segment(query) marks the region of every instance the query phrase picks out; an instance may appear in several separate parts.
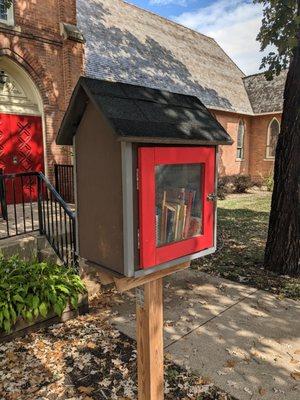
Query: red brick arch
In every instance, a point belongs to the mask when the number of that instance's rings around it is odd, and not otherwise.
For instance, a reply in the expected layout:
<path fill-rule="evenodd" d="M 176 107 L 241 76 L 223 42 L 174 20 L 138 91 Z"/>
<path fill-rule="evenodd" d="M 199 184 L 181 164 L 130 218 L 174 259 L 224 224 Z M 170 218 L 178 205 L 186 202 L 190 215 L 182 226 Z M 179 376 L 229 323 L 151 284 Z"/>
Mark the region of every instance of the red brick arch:
<path fill-rule="evenodd" d="M 15 62 L 25 70 L 29 75 L 33 81 L 37 88 L 41 96 L 44 105 L 50 105 L 55 103 L 55 99 L 52 93 L 51 80 L 43 67 L 37 58 L 25 50 L 26 49 L 22 50 L 23 55 L 21 55 L 9 48 L 2 48 L 0 51 L 0 56 L 5 56 L 9 58 Z"/>

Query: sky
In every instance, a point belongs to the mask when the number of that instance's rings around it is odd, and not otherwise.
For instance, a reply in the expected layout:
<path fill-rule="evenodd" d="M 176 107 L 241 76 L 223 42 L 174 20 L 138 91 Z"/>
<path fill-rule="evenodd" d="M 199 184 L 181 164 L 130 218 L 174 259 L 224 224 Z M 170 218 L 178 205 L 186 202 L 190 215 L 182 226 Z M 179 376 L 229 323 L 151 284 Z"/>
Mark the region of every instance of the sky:
<path fill-rule="evenodd" d="M 255 40 L 260 28 L 262 17 L 262 6 L 259 4 L 253 4 L 253 0 L 127 0 L 127 1 L 145 9 L 152 11 L 174 21 L 214 38 L 225 51 L 242 70 L 247 75 L 259 72 L 260 63 L 263 55 L 260 51 L 260 44 Z"/>

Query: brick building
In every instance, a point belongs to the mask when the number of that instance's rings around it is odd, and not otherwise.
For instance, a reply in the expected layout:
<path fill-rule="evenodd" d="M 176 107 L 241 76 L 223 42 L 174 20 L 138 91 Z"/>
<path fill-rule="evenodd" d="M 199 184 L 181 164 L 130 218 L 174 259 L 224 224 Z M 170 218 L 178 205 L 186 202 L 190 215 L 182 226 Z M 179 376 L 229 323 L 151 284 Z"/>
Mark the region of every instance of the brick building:
<path fill-rule="evenodd" d="M 16 134 L 23 134 L 24 123 L 33 126 L 39 153 L 39 161 L 30 164 L 30 145 L 24 155 L 21 150 L 20 158 L 26 169 L 45 164 L 45 170 L 51 174 L 53 162 L 66 163 L 71 162 L 70 150 L 57 148 L 55 138 L 61 119 L 66 108 L 73 88 L 80 75 L 137 84 L 196 96 L 205 104 L 234 139 L 234 146 L 220 148 L 220 172 L 227 175 L 240 173 L 250 174 L 254 177 L 265 177 L 272 173 L 274 162 L 274 152 L 281 119 L 283 91 L 286 73 L 282 74 L 271 82 L 266 82 L 263 73 L 247 77 L 213 39 L 120 0 L 47 0 L 34 2 L 29 0 L 15 0 L 11 10 L 6 10 L 0 0 L 0 71 L 0 100 L 0 169 L 12 162 L 3 158 L 3 126 L 11 130 L 12 122 L 7 123 L 7 115 L 14 115 L 17 122 Z M 28 120 L 29 116 L 39 117 L 41 121 L 35 120 Z M 20 145 L 24 147 L 22 135 Z"/>
<path fill-rule="evenodd" d="M 283 92 L 286 75 L 285 72 L 271 82 L 266 82 L 263 73 L 247 77 L 213 39 L 149 12 L 120 0 L 77 0 L 78 27 L 86 38 L 85 57 L 85 75 L 95 78 L 109 79 L 178 92 L 197 96 L 210 110 L 229 133 L 235 142 L 233 146 L 228 146 L 220 149 L 220 172 L 227 175 L 243 173 L 250 174 L 254 177 L 265 177 L 272 173 L 274 162 L 274 150 L 281 120 Z"/>
<path fill-rule="evenodd" d="M 56 146 L 55 139 L 61 120 L 70 98 L 73 88 L 82 72 L 83 60 L 83 48 L 82 37 L 76 30 L 76 0 L 61 0 L 31 1 L 15 0 L 9 10 L 5 8 L 3 0 L 0 4 L 0 157 L 0 167 L 9 172 L 16 172 L 37 169 L 44 170 L 51 176 L 53 162 L 70 162 L 69 151 Z"/>

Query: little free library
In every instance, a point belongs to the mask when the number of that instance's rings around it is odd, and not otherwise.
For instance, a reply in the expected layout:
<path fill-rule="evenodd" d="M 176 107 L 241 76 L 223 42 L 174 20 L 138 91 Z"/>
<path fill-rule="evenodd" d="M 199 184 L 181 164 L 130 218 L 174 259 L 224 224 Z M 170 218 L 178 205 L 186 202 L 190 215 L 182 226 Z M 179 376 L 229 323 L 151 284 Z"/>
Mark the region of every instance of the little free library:
<path fill-rule="evenodd" d="M 115 282 L 125 280 L 130 288 L 139 285 L 137 300 L 137 334 L 139 399 L 159 400 L 163 398 L 163 314 L 162 277 L 188 266 L 191 260 L 214 252 L 216 248 L 216 194 L 218 145 L 233 144 L 230 136 L 201 102 L 198 98 L 129 84 L 92 79 L 81 77 L 75 89 L 57 137 L 58 145 L 73 145 L 75 160 L 75 175 L 78 249 L 80 257 L 90 265 L 111 276 Z"/>

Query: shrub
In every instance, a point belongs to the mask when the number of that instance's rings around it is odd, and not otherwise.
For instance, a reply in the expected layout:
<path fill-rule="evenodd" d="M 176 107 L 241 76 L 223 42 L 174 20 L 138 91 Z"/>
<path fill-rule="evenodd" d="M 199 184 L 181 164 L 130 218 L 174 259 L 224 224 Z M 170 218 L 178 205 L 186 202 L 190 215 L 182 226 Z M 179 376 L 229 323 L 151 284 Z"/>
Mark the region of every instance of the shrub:
<path fill-rule="evenodd" d="M 273 191 L 274 185 L 274 179 L 273 175 L 269 175 L 265 180 L 265 184 L 268 191 L 271 192 Z"/>
<path fill-rule="evenodd" d="M 234 193 L 244 193 L 249 189 L 254 186 L 256 185 L 253 181 L 252 183 L 251 177 L 247 175 L 229 175 L 227 176 L 223 176 L 219 178 L 218 183 L 218 197 L 221 199 L 225 199 L 227 194 Z"/>
<path fill-rule="evenodd" d="M 59 316 L 61 316 L 69 301 L 74 308 L 78 308 L 78 300 L 79 294 L 85 292 L 85 287 L 79 276 L 72 270 L 64 267 L 46 263 L 32 262 L 23 261 L 16 256 L 6 259 L 0 254 L 0 329 L 9 333 L 19 317 L 23 317 L 26 321 L 31 322 L 39 316 L 46 317 L 52 310 Z"/>
<path fill-rule="evenodd" d="M 238 193 L 246 193 L 247 190 L 254 186 L 254 185 L 251 180 L 250 176 L 246 175 L 235 175 L 233 179 L 234 183 L 235 191 L 233 192 Z"/>

